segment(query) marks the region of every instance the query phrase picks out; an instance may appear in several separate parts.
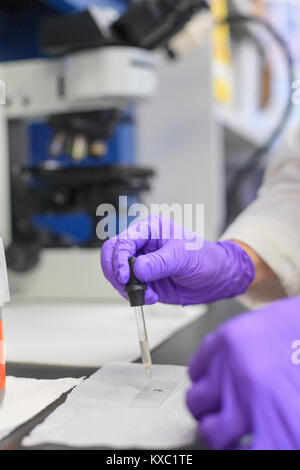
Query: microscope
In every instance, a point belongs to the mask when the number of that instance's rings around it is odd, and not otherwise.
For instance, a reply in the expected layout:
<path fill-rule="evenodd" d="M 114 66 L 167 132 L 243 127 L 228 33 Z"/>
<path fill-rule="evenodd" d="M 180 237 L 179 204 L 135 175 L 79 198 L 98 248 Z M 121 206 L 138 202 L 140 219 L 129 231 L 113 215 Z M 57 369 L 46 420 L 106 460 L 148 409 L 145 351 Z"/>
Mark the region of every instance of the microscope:
<path fill-rule="evenodd" d="M 0 106 L 0 233 L 4 240 L 8 267 L 10 271 L 12 290 L 23 295 L 59 295 L 59 291 L 73 296 L 78 287 L 86 291 L 86 295 L 98 291 L 97 276 L 89 275 L 89 279 L 83 280 L 83 272 L 99 271 L 97 253 L 101 244 L 96 234 L 97 219 L 96 210 L 102 202 L 115 206 L 120 220 L 123 207 L 118 207 L 119 195 L 127 195 L 129 205 L 140 201 L 144 192 L 150 189 L 155 170 L 139 166 L 135 148 L 137 128 L 135 121 L 135 110 L 139 104 L 154 97 L 159 89 L 154 52 L 159 48 L 164 48 L 170 57 L 175 58 L 169 42 L 189 21 L 195 14 L 208 7 L 203 0 L 142 0 L 138 1 L 116 0 L 20 0 L 2 0 L 0 8 L 0 80 L 5 86 L 5 104 Z"/>

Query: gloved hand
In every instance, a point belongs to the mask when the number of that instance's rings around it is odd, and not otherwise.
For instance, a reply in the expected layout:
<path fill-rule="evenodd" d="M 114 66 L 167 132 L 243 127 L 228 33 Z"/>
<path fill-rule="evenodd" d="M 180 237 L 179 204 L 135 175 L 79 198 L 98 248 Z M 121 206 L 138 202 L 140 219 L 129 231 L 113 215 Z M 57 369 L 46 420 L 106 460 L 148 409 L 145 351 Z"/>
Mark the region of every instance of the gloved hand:
<path fill-rule="evenodd" d="M 224 324 L 206 338 L 198 351 L 191 360 L 189 370 L 193 385 L 187 395 L 187 405 L 199 424 L 199 432 L 209 446 L 216 449 L 247 448 L 260 450 L 283 449 L 300 449 L 300 302 L 300 296 L 275 302 L 261 310 L 242 315 Z M 251 445 L 241 444 L 241 438 L 251 435 Z"/>
<path fill-rule="evenodd" d="M 158 301 L 163 303 L 188 305 L 213 302 L 222 298 L 229 298 L 245 292 L 254 277 L 254 267 L 250 258 L 239 245 L 230 241 L 215 243 L 198 238 L 195 233 L 185 230 L 164 217 L 152 216 L 145 220 L 133 225 L 124 233 L 107 241 L 102 248 L 101 259 L 102 268 L 105 276 L 120 293 L 127 299 L 123 286 L 129 281 L 130 272 L 128 262 L 128 257 L 137 256 L 134 266 L 135 277 L 147 285 L 146 298 L 146 304 L 153 304 Z"/>

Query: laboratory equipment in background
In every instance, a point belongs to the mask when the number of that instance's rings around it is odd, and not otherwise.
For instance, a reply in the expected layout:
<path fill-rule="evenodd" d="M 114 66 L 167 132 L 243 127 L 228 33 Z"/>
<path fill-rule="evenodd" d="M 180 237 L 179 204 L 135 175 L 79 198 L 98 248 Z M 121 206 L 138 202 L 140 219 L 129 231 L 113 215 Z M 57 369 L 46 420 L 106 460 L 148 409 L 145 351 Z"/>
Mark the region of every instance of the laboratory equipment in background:
<path fill-rule="evenodd" d="M 199 0 L 182 1 L 174 4 L 168 0 L 131 2 L 124 0 L 97 0 L 93 2 L 69 0 L 38 0 L 22 2 L 2 1 L 0 9 L 0 78 L 6 86 L 6 105 L 0 107 L 1 158 L 0 163 L 0 229 L 5 241 L 12 291 L 17 294 L 32 297 L 115 296 L 100 281 L 98 248 L 100 243 L 96 235 L 96 209 L 102 203 L 112 203 L 122 217 L 122 207 L 118 207 L 118 195 L 126 195 L 129 203 L 140 201 L 143 193 L 150 189 L 150 181 L 154 174 L 152 162 L 143 167 L 139 165 L 142 161 L 136 153 L 138 135 L 135 119 L 140 104 L 154 97 L 159 89 L 154 50 L 163 47 L 172 56 L 168 43 L 198 13 L 207 8 L 206 2 Z"/>
<path fill-rule="evenodd" d="M 138 137 L 140 146 L 139 157 L 144 164 L 155 163 L 159 169 L 151 193 L 151 202 L 158 203 L 164 201 L 170 205 L 177 202 L 195 204 L 200 202 L 205 205 L 205 237 L 216 241 L 224 229 L 256 196 L 268 159 L 289 123 L 292 112 L 291 87 L 293 72 L 293 61 L 283 33 L 277 22 L 273 22 L 271 14 L 260 7 L 266 2 L 245 0 L 211 0 L 210 5 L 215 23 L 213 29 L 197 29 L 192 20 L 186 28 L 187 34 L 196 47 L 170 66 L 163 55 L 159 55 L 158 66 L 160 81 L 160 100 L 153 101 L 150 105 L 142 103 L 137 110 L 140 126 Z M 288 2 L 280 2 L 276 10 L 290 10 L 294 7 Z M 208 41 L 201 41 L 202 47 L 198 45 L 201 32 L 206 31 Z M 275 49 L 278 59 L 275 63 L 270 56 L 274 54 Z M 178 49 L 187 51 L 183 40 Z M 212 103 L 212 96 L 216 97 L 216 105 Z M 176 45 L 177 38 L 170 42 Z M 155 116 L 161 116 L 160 121 L 156 120 Z M 212 48 L 209 42 L 212 35 Z"/>
<path fill-rule="evenodd" d="M 211 7 L 216 19 L 221 20 L 228 17 L 233 19 L 226 24 L 218 25 L 214 38 L 214 55 L 215 97 L 217 101 L 217 117 L 224 130 L 227 189 L 227 226 L 248 205 L 254 200 L 262 180 L 270 152 L 279 141 L 283 130 L 288 123 L 292 113 L 292 104 L 291 95 L 293 76 L 293 55 L 289 49 L 290 34 L 296 30 L 295 26 L 299 17 L 299 2 L 269 0 L 212 0 Z M 244 15 L 244 20 L 238 17 Z"/>
<path fill-rule="evenodd" d="M 134 131 L 134 110 L 130 110 L 130 105 L 152 96 L 156 90 L 156 76 L 153 58 L 150 52 L 128 47 L 97 48 L 84 50 L 80 43 L 76 43 L 79 52 L 58 57 L 18 60 L 9 60 L 2 64 L 2 77 L 7 86 L 6 90 L 7 98 L 5 113 L 8 135 L 8 149 L 11 174 L 11 188 L 12 220 L 8 261 L 11 268 L 26 271 L 35 261 L 41 247 L 61 247 L 73 245 L 88 246 L 96 244 L 95 213 L 97 206 L 102 202 L 113 203 L 119 194 L 126 194 L 138 199 L 141 190 L 149 188 L 147 177 L 152 176 L 152 171 L 135 168 Z M 41 49 L 46 52 L 51 51 L 47 37 L 40 39 Z M 85 40 L 85 24 L 80 21 L 76 31 Z M 56 21 L 66 21 L 66 32 L 69 18 L 53 20 L 52 30 L 56 31 Z M 40 20 L 35 27 L 42 28 Z M 91 23 L 94 18 L 90 12 Z"/>

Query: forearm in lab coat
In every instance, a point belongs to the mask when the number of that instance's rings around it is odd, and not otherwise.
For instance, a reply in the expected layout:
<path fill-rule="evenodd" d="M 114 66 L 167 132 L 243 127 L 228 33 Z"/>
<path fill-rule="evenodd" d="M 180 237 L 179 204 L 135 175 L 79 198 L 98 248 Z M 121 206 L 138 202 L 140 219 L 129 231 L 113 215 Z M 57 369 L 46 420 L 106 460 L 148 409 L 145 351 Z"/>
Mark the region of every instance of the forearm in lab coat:
<path fill-rule="evenodd" d="M 300 129 L 289 132 L 279 150 L 272 157 L 261 188 L 256 199 L 235 221 L 223 234 L 222 239 L 231 239 L 239 241 L 251 247 L 276 276 L 265 281 L 254 283 L 244 295 L 239 298 L 250 308 L 256 308 L 261 305 L 286 295 L 291 296 L 300 294 Z"/>

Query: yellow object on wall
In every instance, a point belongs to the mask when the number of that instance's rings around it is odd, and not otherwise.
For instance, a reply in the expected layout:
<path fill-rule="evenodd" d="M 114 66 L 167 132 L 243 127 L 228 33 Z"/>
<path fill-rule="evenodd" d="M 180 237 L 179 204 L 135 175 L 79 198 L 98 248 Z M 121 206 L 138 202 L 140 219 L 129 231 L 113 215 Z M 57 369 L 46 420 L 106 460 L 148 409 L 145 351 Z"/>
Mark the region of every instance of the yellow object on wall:
<path fill-rule="evenodd" d="M 214 27 L 212 40 L 213 42 L 213 61 L 214 71 L 213 86 L 215 99 L 221 104 L 226 105 L 232 104 L 233 99 L 232 58 L 231 50 L 230 29 L 229 24 L 223 23 L 225 24 L 218 24 Z M 215 20 L 218 23 L 227 18 L 228 14 L 228 7 L 227 0 L 211 0 L 211 10 Z"/>

